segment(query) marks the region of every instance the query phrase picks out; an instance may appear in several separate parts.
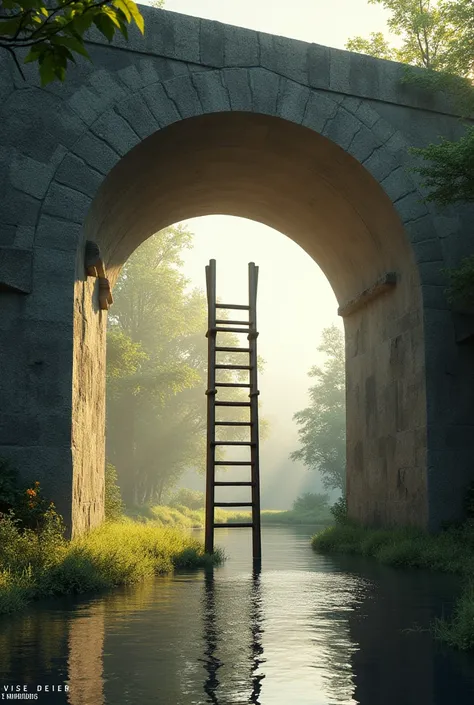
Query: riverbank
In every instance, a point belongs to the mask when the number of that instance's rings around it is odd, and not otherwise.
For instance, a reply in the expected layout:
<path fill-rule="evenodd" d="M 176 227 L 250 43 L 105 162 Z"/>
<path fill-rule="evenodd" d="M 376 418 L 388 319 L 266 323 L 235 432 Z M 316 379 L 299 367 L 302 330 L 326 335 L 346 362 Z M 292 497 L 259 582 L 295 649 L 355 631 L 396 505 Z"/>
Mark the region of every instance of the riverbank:
<path fill-rule="evenodd" d="M 162 526 L 169 526 L 191 528 L 205 528 L 205 513 L 203 509 L 194 510 L 184 506 L 174 507 L 162 505 L 140 507 L 128 512 L 128 516 L 134 520 L 146 523 L 150 522 Z M 262 510 L 261 515 L 261 525 L 286 525 L 290 524 L 297 525 L 331 525 L 334 521 L 329 511 L 325 513 L 310 511 L 288 510 Z M 232 523 L 247 522 L 251 520 L 251 512 L 233 511 L 216 508 L 215 513 L 215 519 L 217 523 Z"/>
<path fill-rule="evenodd" d="M 137 523 L 126 519 L 120 522 L 106 523 L 86 536 L 69 542 L 62 539 L 56 534 L 38 534 L 32 531 L 18 532 L 15 523 L 5 518 L 0 528 L 0 614 L 18 611 L 35 599 L 56 595 L 77 594 L 102 591 L 120 585 L 136 583 L 151 575 L 163 575 L 180 568 L 197 568 L 223 561 L 223 555 L 217 551 L 212 558 L 205 555 L 202 543 L 181 530 Z"/>
<path fill-rule="evenodd" d="M 433 626 L 436 637 L 453 647 L 463 650 L 474 650 L 474 522 L 433 535 L 416 529 L 369 529 L 349 522 L 336 524 L 316 534 L 312 539 L 312 548 L 320 553 L 337 554 L 355 554 L 374 558 L 382 563 L 396 567 L 417 568 L 461 575 L 465 578 L 466 584 L 463 594 L 456 603 L 451 619 L 439 618 Z"/>

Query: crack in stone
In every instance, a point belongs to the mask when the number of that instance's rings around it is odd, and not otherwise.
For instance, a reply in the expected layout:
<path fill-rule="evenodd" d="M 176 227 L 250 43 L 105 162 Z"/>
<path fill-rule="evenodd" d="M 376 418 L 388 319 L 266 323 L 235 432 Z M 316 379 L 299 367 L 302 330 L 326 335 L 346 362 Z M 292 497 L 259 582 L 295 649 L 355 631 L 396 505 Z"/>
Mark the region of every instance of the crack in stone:
<path fill-rule="evenodd" d="M 201 107 L 201 111 L 204 115 L 206 112 L 203 105 L 199 90 L 194 80 L 194 76 L 192 73 L 190 76 L 190 80 L 193 87 L 197 95 L 198 100 Z"/>
<path fill-rule="evenodd" d="M 180 118 L 180 119 L 184 119 L 182 114 L 176 101 L 170 94 L 168 90 L 166 84 L 169 82 L 167 81 L 163 82 L 162 81 L 162 86 L 167 96 L 170 101 L 174 106 Z M 170 79 L 170 81 L 176 80 L 174 79 Z"/>
<path fill-rule="evenodd" d="M 118 112 L 117 107 L 114 106 L 113 111 L 115 114 L 125 122 L 136 136 L 140 143 L 141 142 L 144 141 L 143 140 L 138 133 L 137 133 L 132 125 L 129 120 Z"/>

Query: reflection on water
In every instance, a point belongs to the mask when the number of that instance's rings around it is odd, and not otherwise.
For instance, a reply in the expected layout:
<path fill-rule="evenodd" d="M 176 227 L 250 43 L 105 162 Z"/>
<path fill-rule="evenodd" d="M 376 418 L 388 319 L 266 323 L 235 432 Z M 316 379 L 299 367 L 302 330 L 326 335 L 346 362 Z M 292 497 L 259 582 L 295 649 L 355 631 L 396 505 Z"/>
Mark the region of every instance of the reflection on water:
<path fill-rule="evenodd" d="M 46 705 L 262 705 L 471 705 L 474 701 L 474 657 L 447 650 L 434 643 L 428 628 L 433 617 L 449 610 L 459 585 L 452 577 L 387 569 L 367 559 L 315 556 L 309 545 L 309 530 L 302 527 L 270 527 L 263 531 L 263 568 L 252 570 L 250 532 L 237 530 L 218 534 L 230 559 L 222 568 L 151 580 L 133 588 L 117 590 L 91 600 L 65 599 L 45 602 L 32 607 L 25 613 L 0 619 L 0 687 L 26 683 L 32 692 L 44 685 L 63 685 L 63 692 L 42 692 L 36 703 Z"/>

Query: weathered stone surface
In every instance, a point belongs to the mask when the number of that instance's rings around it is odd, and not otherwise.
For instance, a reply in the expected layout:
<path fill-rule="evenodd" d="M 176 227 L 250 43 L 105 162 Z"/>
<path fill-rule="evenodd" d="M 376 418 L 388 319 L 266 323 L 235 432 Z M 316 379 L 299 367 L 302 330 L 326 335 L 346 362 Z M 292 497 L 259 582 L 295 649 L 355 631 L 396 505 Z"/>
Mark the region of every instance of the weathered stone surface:
<path fill-rule="evenodd" d="M 76 253 L 82 232 L 82 225 L 80 224 L 58 218 L 52 217 L 46 214 L 42 214 L 38 224 L 36 236 L 36 243 L 39 247 L 63 250 Z"/>
<path fill-rule="evenodd" d="M 167 95 L 176 107 L 179 113 L 180 117 L 185 118 L 199 115 L 202 111 L 201 106 L 197 92 L 191 80 L 190 76 L 182 76 L 164 83 L 163 86 Z"/>
<path fill-rule="evenodd" d="M 55 174 L 55 181 L 92 198 L 94 196 L 103 180 L 103 175 L 94 169 L 83 160 L 73 154 L 68 154 L 58 168 Z"/>
<path fill-rule="evenodd" d="M 63 220 L 81 224 L 85 219 L 91 203 L 91 198 L 71 188 L 55 182 L 53 182 L 44 201 L 43 212 L 48 215 L 55 216 L 63 219 Z"/>
<path fill-rule="evenodd" d="M 161 83 L 156 83 L 148 86 L 141 91 L 143 97 L 158 123 L 162 128 L 180 119 L 180 114 L 174 101 L 170 99 Z"/>
<path fill-rule="evenodd" d="M 283 80 L 280 86 L 280 90 L 277 105 L 277 114 L 282 118 L 298 124 L 302 123 L 304 118 L 306 109 L 311 93 L 308 89 L 292 81 L 287 80 Z"/>
<path fill-rule="evenodd" d="M 339 105 L 322 93 L 311 93 L 308 103 L 306 107 L 305 114 L 302 124 L 319 133 L 323 131 L 328 120 L 335 116 Z"/>
<path fill-rule="evenodd" d="M 133 130 L 141 139 L 145 139 L 159 129 L 159 124 L 142 96 L 140 94 L 131 96 L 124 101 L 120 101 L 117 105 L 117 112 L 123 117 Z"/>
<path fill-rule="evenodd" d="M 279 91 L 280 77 L 274 73 L 268 71 L 264 69 L 251 69 L 249 72 L 253 111 L 270 115 L 275 115 L 276 111 Z"/>
<path fill-rule="evenodd" d="M 214 67 L 221 67 L 225 65 L 225 42 L 224 25 L 219 22 L 201 20 L 200 27 L 200 63 Z"/>
<path fill-rule="evenodd" d="M 228 91 L 224 83 L 221 73 L 212 71 L 193 75 L 192 82 L 196 90 L 204 112 L 217 112 L 231 110 Z"/>
<path fill-rule="evenodd" d="M 38 198 L 44 197 L 54 172 L 54 165 L 50 163 L 42 163 L 28 157 L 19 155 L 11 162 L 10 173 L 10 179 L 13 187 L 19 190 Z"/>
<path fill-rule="evenodd" d="M 30 293 L 32 284 L 32 268 L 33 254 L 31 250 L 22 249 L 13 247 L 0 246 L 0 296 L 2 289 L 9 289 L 23 293 Z"/>
<path fill-rule="evenodd" d="M 308 61 L 308 50 L 309 44 L 296 40 L 264 33 L 258 33 L 260 45 L 260 66 L 275 73 L 298 82 L 303 83 L 307 83 Z"/>
<path fill-rule="evenodd" d="M 259 63 L 259 48 L 258 33 L 254 31 L 238 27 L 232 27 L 228 25 L 224 25 L 225 44 L 224 45 L 224 59 L 226 67 L 238 67 L 257 66 Z"/>
<path fill-rule="evenodd" d="M 122 156 L 124 155 L 140 142 L 140 138 L 128 123 L 119 114 L 112 110 L 109 110 L 93 123 L 91 127 L 92 132 L 98 137 L 108 143 L 116 152 Z"/>
<path fill-rule="evenodd" d="M 229 93 L 230 103 L 232 110 L 239 110 L 250 111 L 252 108 L 252 95 L 250 87 L 250 83 L 249 72 L 244 69 L 227 69 L 222 72 L 225 84 Z"/>
<path fill-rule="evenodd" d="M 105 175 L 113 168 L 118 161 L 120 157 L 119 153 L 108 144 L 104 140 L 89 132 L 74 145 L 72 152 L 77 155 L 90 165 L 97 171 Z"/>

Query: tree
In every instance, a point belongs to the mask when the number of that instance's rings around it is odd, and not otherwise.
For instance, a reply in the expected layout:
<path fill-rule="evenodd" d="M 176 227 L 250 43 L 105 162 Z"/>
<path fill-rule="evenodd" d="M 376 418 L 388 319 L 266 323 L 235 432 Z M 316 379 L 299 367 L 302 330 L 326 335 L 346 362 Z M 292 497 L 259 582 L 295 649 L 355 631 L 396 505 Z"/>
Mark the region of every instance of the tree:
<path fill-rule="evenodd" d="M 391 13 L 387 24 L 392 33 L 402 38 L 402 46 L 398 48 L 391 47 L 381 33 L 372 34 L 369 40 L 357 36 L 346 43 L 347 49 L 364 53 L 380 58 L 392 59 L 406 64 L 426 68 L 423 73 L 407 70 L 405 79 L 422 87 L 449 93 L 454 97 L 462 115 L 470 115 L 474 109 L 474 93 L 472 84 L 474 65 L 474 3 L 470 0 L 377 0 L 368 0 L 370 4 L 380 4 Z M 458 202 L 474 202 L 474 128 L 468 126 L 465 135 L 457 142 L 442 140 L 440 144 L 432 144 L 425 148 L 414 148 L 409 151 L 424 160 L 425 164 L 412 168 L 425 178 L 424 185 L 431 190 L 426 200 L 446 205 Z"/>
<path fill-rule="evenodd" d="M 321 473 L 324 488 L 329 489 L 338 489 L 345 493 L 345 379 L 344 338 L 341 330 L 334 325 L 323 330 L 321 343 L 317 350 L 326 354 L 327 358 L 323 367 L 315 366 L 310 369 L 309 376 L 318 380 L 309 390 L 310 406 L 294 415 L 299 430 L 300 448 L 291 454 L 291 460 L 302 460 L 309 470 Z"/>
<path fill-rule="evenodd" d="M 0 14 L 0 48 L 9 52 L 22 76 L 23 72 L 19 63 L 17 53 L 24 49 L 30 50 L 23 59 L 24 63 L 38 62 L 42 86 L 56 80 L 64 81 L 69 62 L 75 63 L 75 54 L 79 54 L 91 60 L 85 47 L 84 34 L 93 25 L 111 42 L 117 31 L 128 39 L 128 25 L 134 22 L 143 34 L 145 21 L 133 0 L 2 0 Z"/>
<path fill-rule="evenodd" d="M 205 468 L 206 426 L 207 342 L 205 336 L 207 325 L 207 305 L 204 293 L 199 290 L 187 291 L 187 281 L 180 270 L 182 249 L 192 247 L 192 236 L 185 228 L 178 226 L 166 229 L 148 239 L 125 264 L 114 290 L 115 303 L 110 315 L 107 357 L 107 451 L 109 459 L 116 466 L 123 497 L 127 505 L 161 501 L 165 493 L 173 487 L 188 467 L 203 472 Z M 247 409 L 222 409 L 221 420 L 246 420 Z M 219 352 L 218 362 L 242 364 L 241 353 Z M 246 372 L 219 370 L 221 382 L 237 382 Z M 245 427 L 227 427 L 226 438 L 230 440 L 244 440 Z M 247 400 L 242 389 L 230 388 L 226 396 L 227 400 Z M 236 336 L 226 333 L 221 340 L 223 346 L 237 346 Z M 223 459 L 223 450 L 218 447 L 218 458 Z"/>

